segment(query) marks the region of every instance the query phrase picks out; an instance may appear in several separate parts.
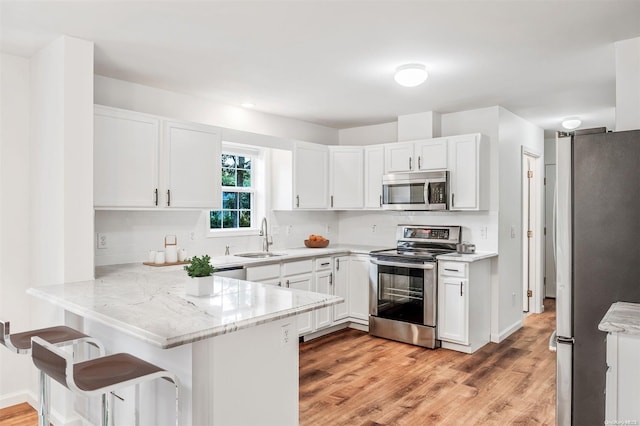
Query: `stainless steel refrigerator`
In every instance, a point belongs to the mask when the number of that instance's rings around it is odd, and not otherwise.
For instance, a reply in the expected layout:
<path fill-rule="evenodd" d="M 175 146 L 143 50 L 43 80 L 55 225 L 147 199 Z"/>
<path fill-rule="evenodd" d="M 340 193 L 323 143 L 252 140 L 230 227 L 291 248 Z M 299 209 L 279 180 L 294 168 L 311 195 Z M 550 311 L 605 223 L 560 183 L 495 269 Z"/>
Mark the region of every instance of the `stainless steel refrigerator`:
<path fill-rule="evenodd" d="M 557 409 L 556 422 L 560 425 L 603 425 L 605 417 L 606 334 L 598 330 L 598 324 L 612 303 L 617 301 L 640 302 L 640 130 L 613 133 L 594 130 L 557 137 L 557 157 L 556 218 L 555 239 L 557 270 L 557 326 L 555 339 L 557 350 Z"/>

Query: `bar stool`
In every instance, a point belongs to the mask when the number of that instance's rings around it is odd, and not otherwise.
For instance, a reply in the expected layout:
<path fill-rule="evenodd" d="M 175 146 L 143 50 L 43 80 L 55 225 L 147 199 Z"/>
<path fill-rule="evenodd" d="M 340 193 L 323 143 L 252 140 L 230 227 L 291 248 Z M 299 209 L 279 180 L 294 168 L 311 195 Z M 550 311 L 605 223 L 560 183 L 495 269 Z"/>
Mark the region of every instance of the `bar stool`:
<path fill-rule="evenodd" d="M 37 368 L 70 390 L 79 394 L 87 396 L 101 395 L 102 402 L 101 425 L 108 426 L 110 417 L 109 412 L 108 394 L 117 389 L 134 385 L 137 386 L 145 381 L 163 378 L 173 383 L 175 387 L 175 401 L 176 425 L 179 425 L 180 410 L 179 403 L 179 385 L 175 375 L 161 368 L 127 353 L 119 353 L 100 357 L 77 363 L 73 362 L 73 357 L 68 353 L 39 337 L 33 336 L 32 341 L 32 359 Z M 138 403 L 136 399 L 136 424 L 139 424 Z M 136 395 L 140 394 L 136 390 Z"/>
<path fill-rule="evenodd" d="M 97 347 L 101 355 L 105 355 L 105 350 L 102 344 L 97 340 L 70 327 L 64 326 L 57 326 L 11 334 L 9 321 L 0 321 L 0 343 L 13 352 L 19 354 L 31 354 L 32 348 L 31 338 L 37 336 L 53 344 L 61 345 L 73 345 L 81 343 L 87 343 Z M 49 394 L 49 381 L 45 373 L 41 371 L 39 379 L 40 388 L 39 403 L 39 425 L 44 426 L 49 426 L 49 398 L 44 396 Z"/>

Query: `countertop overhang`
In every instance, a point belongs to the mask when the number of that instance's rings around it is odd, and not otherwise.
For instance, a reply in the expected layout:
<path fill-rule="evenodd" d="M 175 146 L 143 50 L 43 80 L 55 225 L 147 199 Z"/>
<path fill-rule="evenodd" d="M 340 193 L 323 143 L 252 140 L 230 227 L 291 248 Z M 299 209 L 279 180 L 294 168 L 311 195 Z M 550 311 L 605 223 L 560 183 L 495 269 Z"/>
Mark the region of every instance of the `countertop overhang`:
<path fill-rule="evenodd" d="M 96 267 L 96 279 L 85 281 L 29 288 L 27 293 L 61 307 L 84 318 L 102 323 L 160 348 L 171 348 L 243 329 L 343 302 L 343 298 L 331 295 L 286 288 L 223 277 L 214 277 L 213 293 L 209 296 L 196 297 L 187 295 L 184 288 L 187 275 L 181 268 L 156 268 L 135 264 Z"/>

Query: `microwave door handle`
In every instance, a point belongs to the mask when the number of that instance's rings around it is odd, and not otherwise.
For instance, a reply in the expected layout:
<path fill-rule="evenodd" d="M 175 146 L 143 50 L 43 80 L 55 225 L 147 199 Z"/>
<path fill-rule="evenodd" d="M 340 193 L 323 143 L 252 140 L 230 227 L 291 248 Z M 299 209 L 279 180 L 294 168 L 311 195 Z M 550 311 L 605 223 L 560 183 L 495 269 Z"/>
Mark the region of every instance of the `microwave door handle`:
<path fill-rule="evenodd" d="M 425 184 L 424 197 L 425 195 L 425 203 L 428 207 L 431 203 L 430 201 L 431 189 L 431 183 L 430 181 L 426 181 Z"/>

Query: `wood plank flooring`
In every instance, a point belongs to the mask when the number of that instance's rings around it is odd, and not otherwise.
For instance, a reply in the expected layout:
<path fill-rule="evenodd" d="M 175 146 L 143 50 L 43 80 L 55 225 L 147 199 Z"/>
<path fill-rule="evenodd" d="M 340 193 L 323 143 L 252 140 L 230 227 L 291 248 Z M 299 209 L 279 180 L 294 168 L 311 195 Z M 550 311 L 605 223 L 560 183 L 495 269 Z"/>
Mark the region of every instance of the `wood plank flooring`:
<path fill-rule="evenodd" d="M 300 425 L 458 425 L 555 424 L 555 354 L 548 350 L 548 340 L 555 327 L 555 302 L 547 299 L 544 313 L 527 317 L 524 322 L 524 327 L 500 344 L 491 343 L 470 355 L 443 349 L 430 350 L 374 337 L 359 331 L 348 329 L 302 344 L 300 348 Z"/>
<path fill-rule="evenodd" d="M 363 332 L 347 329 L 300 345 L 300 424 L 304 426 L 319 425 L 380 426 L 385 425 L 527 425 L 555 423 L 555 354 L 548 351 L 548 339 L 555 326 L 555 305 L 552 299 L 545 300 L 545 313 L 525 318 L 523 328 L 500 344 L 489 344 L 470 355 L 443 349 L 430 350 L 369 336 Z M 37 426 L 37 413 L 26 403 L 0 410 L 0 424 L 8 426 Z"/>

